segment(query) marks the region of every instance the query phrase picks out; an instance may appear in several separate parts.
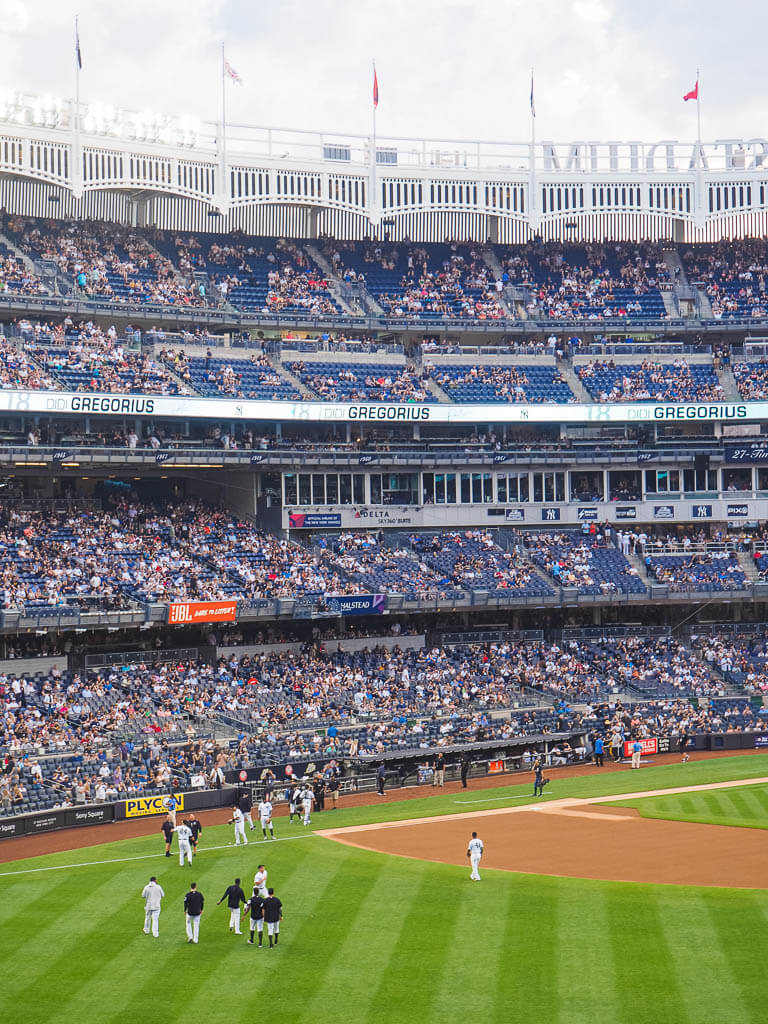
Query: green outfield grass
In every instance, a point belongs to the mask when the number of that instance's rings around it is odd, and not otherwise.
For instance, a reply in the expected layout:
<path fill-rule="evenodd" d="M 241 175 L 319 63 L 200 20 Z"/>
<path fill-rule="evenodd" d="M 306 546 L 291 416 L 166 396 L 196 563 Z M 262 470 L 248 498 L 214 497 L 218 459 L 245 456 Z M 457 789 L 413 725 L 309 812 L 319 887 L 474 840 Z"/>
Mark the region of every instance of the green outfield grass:
<path fill-rule="evenodd" d="M 229 826 L 206 829 L 199 857 L 191 870 L 163 857 L 159 834 L 0 866 L 0 1020 L 6 1024 L 73 1021 L 100 1024 L 198 1021 L 204 1024 L 270 1019 L 279 1024 L 436 1024 L 440 1022 L 591 1024 L 595 1022 L 740 1024 L 765 1020 L 763 935 L 768 927 L 768 892 L 610 883 L 485 871 L 482 884 L 469 884 L 467 868 L 413 861 L 345 847 L 277 819 L 278 842 L 234 849 Z M 551 797 L 605 795 L 768 775 L 768 756 L 757 755 L 630 771 L 607 769 L 604 775 L 568 780 L 553 776 Z M 262 858 L 286 910 L 280 947 L 256 949 L 228 932 L 228 910 L 214 904 L 237 874 L 248 884 Z M 472 790 L 317 815 L 316 827 L 490 809 L 529 800 L 529 784 L 494 790 Z M 166 892 L 158 940 L 144 935 L 141 888 L 154 872 Z M 182 896 L 193 879 L 207 897 L 198 947 L 185 943 Z M 731 796 L 752 793 L 746 786 Z"/>
<path fill-rule="evenodd" d="M 643 817 L 763 829 L 768 828 L 768 786 L 759 784 L 739 788 L 734 790 L 728 789 L 621 801 L 621 805 L 635 807 Z"/>

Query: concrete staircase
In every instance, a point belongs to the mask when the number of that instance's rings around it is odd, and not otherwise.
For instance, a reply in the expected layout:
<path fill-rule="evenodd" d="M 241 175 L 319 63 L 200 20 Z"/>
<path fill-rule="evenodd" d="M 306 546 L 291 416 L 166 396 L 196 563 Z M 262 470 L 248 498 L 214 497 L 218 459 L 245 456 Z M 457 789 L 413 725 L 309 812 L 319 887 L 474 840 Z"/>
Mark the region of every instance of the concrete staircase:
<path fill-rule="evenodd" d="M 716 371 L 719 382 L 723 388 L 725 401 L 735 401 L 737 402 L 741 400 L 736 380 L 730 366 L 722 366 Z"/>
<path fill-rule="evenodd" d="M 285 364 L 281 362 L 277 354 L 267 354 L 268 362 L 281 376 L 289 381 L 303 397 L 310 401 L 317 401 L 317 396 L 313 392 L 304 385 L 297 375 L 292 372 Z"/>
<path fill-rule="evenodd" d="M 747 579 L 751 583 L 762 583 L 753 558 L 749 552 L 737 552 L 737 557 L 739 564 Z"/>
<path fill-rule="evenodd" d="M 430 378 L 425 381 L 426 388 L 440 404 L 452 404 L 452 400 L 448 394 L 433 380 Z"/>
<path fill-rule="evenodd" d="M 59 284 L 59 271 L 55 264 L 35 260 L 21 250 L 11 238 L 4 233 L 0 232 L 0 242 L 17 258 L 21 260 L 26 270 L 40 278 L 45 286 L 54 295 L 62 294 Z"/>
<path fill-rule="evenodd" d="M 594 400 L 578 377 L 573 367 L 568 365 L 561 361 L 557 366 L 558 370 L 565 379 L 571 389 L 581 404 L 593 404 Z"/>
<path fill-rule="evenodd" d="M 503 269 L 493 249 L 487 247 L 482 250 L 483 260 L 496 281 L 501 280 L 503 276 Z M 500 293 L 496 293 L 498 300 L 510 318 L 516 316 L 514 297 L 511 293 L 511 286 L 507 284 Z"/>
<path fill-rule="evenodd" d="M 362 310 L 354 308 L 354 297 L 335 274 L 329 261 L 319 249 L 308 243 L 304 243 L 304 250 L 323 272 L 328 282 L 328 290 L 344 312 L 353 315 L 359 315 Z"/>

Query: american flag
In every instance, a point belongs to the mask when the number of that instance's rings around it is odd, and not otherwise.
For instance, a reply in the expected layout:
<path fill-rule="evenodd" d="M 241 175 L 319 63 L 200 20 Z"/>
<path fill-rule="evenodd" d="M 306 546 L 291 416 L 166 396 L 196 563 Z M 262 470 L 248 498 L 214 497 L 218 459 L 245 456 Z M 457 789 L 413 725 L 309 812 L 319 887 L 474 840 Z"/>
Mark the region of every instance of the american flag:
<path fill-rule="evenodd" d="M 243 84 L 242 79 L 238 72 L 231 66 L 226 59 L 224 62 L 224 70 L 226 75 L 236 84 L 241 85 Z"/>

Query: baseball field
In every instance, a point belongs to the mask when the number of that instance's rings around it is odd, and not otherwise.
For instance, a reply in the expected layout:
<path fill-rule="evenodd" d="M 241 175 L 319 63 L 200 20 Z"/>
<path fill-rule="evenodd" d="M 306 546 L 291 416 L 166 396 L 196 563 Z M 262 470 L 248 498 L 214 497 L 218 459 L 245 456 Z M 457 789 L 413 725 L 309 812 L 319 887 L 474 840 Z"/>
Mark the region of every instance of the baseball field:
<path fill-rule="evenodd" d="M 312 831 L 276 818 L 276 841 L 234 848 L 231 826 L 207 824 L 194 866 L 179 868 L 177 856 L 163 858 L 157 819 L 147 819 L 147 836 L 0 864 L 0 1020 L 7 1024 L 49 1022 L 237 1022 L 270 1017 L 277 1022 L 388 1024 L 447 1022 L 617 1022 L 741 1024 L 766 1020 L 765 955 L 768 916 L 768 754 L 641 768 L 606 768 L 604 774 L 552 779 L 543 799 L 531 801 L 529 779 L 500 788 L 457 790 L 400 802 L 394 793 L 376 805 L 316 815 Z M 228 931 L 228 910 L 216 902 L 237 875 L 247 889 L 262 860 L 285 910 L 279 947 L 258 949 Z M 165 891 L 158 939 L 144 934 L 141 890 L 153 873 Z M 197 947 L 186 943 L 182 899 L 192 880 L 207 898 Z M 465 846 L 474 828 L 486 843 L 479 884 L 470 882 Z"/>

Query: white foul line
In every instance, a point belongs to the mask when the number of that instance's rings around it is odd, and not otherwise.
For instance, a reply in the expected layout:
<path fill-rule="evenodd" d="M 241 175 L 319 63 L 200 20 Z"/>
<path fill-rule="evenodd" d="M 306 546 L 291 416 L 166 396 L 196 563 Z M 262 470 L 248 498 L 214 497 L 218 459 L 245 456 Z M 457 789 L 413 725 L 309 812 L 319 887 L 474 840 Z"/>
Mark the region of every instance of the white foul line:
<path fill-rule="evenodd" d="M 57 865 L 13 871 L 0 872 L 0 877 L 5 877 L 18 875 L 76 868 L 88 866 L 98 866 L 108 864 L 151 859 L 162 859 L 162 854 L 151 854 L 101 860 L 63 865 Z M 275 841 L 279 842 L 301 840 L 315 837 L 313 832 L 301 835 L 285 837 L 277 837 L 273 840 L 254 840 L 245 845 L 263 845 L 270 844 Z M 237 846 L 232 842 L 225 845 L 201 848 L 199 853 L 203 853 L 224 850 L 240 849 L 243 845 Z"/>

